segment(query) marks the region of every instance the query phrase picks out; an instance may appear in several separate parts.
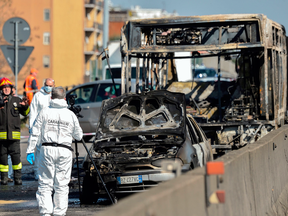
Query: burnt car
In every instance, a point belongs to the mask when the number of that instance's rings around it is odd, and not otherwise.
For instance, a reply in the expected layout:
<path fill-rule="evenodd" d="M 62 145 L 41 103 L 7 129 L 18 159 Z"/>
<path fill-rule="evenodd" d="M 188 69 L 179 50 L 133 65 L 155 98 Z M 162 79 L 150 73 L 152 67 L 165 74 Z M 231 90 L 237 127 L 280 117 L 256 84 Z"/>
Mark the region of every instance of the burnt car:
<path fill-rule="evenodd" d="M 96 138 L 90 149 L 90 153 L 104 181 L 107 188 L 114 197 L 123 194 L 128 194 L 136 192 L 143 191 L 155 186 L 160 182 L 166 181 L 175 177 L 175 173 L 163 170 L 161 166 L 164 162 L 171 161 L 169 162 L 180 164 L 181 170 L 183 172 L 205 165 L 207 161 L 212 160 L 212 154 L 210 142 L 191 115 L 186 115 L 185 95 L 181 93 L 173 93 L 166 90 L 156 90 L 158 91 L 143 92 L 140 94 L 126 93 L 116 98 L 104 100 L 102 104 L 99 124 L 96 130 Z M 83 166 L 85 173 L 81 198 L 81 203 L 91 203 L 97 201 L 98 198 L 107 195 L 94 166 L 90 158 L 86 156 L 84 160 Z"/>

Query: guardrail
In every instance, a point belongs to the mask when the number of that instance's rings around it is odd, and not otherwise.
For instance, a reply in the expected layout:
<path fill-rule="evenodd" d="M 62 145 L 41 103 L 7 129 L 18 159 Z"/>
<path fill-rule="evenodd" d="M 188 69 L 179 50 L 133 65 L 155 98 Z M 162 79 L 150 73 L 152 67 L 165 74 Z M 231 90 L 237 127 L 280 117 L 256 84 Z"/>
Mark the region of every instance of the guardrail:
<path fill-rule="evenodd" d="M 222 175 L 214 175 L 207 178 L 207 172 L 205 167 L 198 168 L 168 182 L 164 182 L 157 187 L 143 193 L 136 194 L 120 201 L 119 203 L 101 212 L 97 212 L 97 216 L 125 216 L 135 215 L 140 216 L 157 216 L 161 215 L 170 216 L 178 215 L 201 216 L 258 216 L 287 215 L 288 207 L 288 125 L 270 133 L 263 138 L 256 142 L 236 151 L 233 151 L 216 160 L 216 162 L 224 162 L 225 173 Z M 225 192 L 225 203 L 215 202 L 215 191 Z"/>

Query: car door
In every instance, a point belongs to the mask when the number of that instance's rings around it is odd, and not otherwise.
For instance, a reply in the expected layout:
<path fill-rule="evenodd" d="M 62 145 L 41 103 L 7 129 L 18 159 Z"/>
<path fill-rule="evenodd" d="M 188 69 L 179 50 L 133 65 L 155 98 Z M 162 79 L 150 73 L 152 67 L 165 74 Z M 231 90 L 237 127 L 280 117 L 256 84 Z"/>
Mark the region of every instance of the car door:
<path fill-rule="evenodd" d="M 90 84 L 88 85 L 83 85 L 73 90 L 66 95 L 68 96 L 72 94 L 76 94 L 77 98 L 75 100 L 75 105 L 79 105 L 81 106 L 81 110 L 80 114 L 84 117 L 80 118 L 79 117 L 79 122 L 82 129 L 84 133 L 88 133 L 95 132 L 96 130 L 96 125 L 98 121 L 99 115 L 99 113 L 95 112 L 95 106 L 97 106 L 97 104 L 95 104 L 96 94 L 99 85 L 97 84 Z"/>
<path fill-rule="evenodd" d="M 197 137 L 198 143 L 194 145 L 193 145 L 198 151 L 199 152 L 199 148 L 200 148 L 203 155 L 203 165 L 205 165 L 207 161 L 213 160 L 213 157 L 211 145 L 210 141 L 208 140 L 205 134 L 201 128 L 197 123 L 193 117 L 189 114 L 187 114 L 187 118 L 192 126 L 192 127 L 195 132 L 194 132 Z"/>

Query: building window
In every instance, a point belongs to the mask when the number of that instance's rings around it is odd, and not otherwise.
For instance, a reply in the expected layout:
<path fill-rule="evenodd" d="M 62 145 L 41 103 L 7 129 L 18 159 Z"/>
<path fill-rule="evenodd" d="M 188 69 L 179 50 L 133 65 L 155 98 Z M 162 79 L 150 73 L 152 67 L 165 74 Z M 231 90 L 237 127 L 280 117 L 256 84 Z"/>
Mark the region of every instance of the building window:
<path fill-rule="evenodd" d="M 48 56 L 43 56 L 43 64 L 44 68 L 49 68 L 50 64 L 50 57 Z"/>
<path fill-rule="evenodd" d="M 90 12 L 89 14 L 88 12 L 86 16 L 88 20 L 91 20 Z"/>
<path fill-rule="evenodd" d="M 44 21 L 50 21 L 50 9 L 44 9 Z"/>
<path fill-rule="evenodd" d="M 45 45 L 49 45 L 50 43 L 50 33 L 48 32 L 44 32 L 43 35 L 43 44 Z"/>
<path fill-rule="evenodd" d="M 89 42 L 89 37 L 87 36 L 86 35 L 85 40 L 86 44 L 90 43 Z"/>

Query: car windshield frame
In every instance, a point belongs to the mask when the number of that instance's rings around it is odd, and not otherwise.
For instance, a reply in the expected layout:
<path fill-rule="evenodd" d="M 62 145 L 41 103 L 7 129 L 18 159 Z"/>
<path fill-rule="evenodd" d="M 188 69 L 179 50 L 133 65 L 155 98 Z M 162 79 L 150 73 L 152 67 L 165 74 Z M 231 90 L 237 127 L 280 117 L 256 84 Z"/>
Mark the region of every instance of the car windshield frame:
<path fill-rule="evenodd" d="M 178 143 L 184 143 L 186 135 L 185 129 L 186 119 L 186 108 L 185 95 L 181 93 L 173 93 L 166 90 L 159 90 L 157 91 L 152 91 L 141 95 L 132 93 L 127 93 L 116 98 L 109 99 L 102 102 L 100 118 L 96 133 L 96 140 L 104 140 L 123 137 L 134 136 L 165 135 L 169 134 L 172 136 L 179 136 L 182 138 Z M 131 126 L 130 125 L 126 128 L 122 128 L 122 124 L 127 124 L 125 118 L 127 117 L 132 120 L 132 122 L 139 121 L 139 125 Z M 133 113 L 128 106 L 132 103 L 132 109 L 138 99 L 139 103 L 137 113 Z M 150 103 L 155 98 L 160 101 L 157 107 L 149 110 L 151 105 Z M 164 123 L 157 119 L 158 115 L 165 116 L 166 119 Z M 157 122 L 153 123 L 146 124 L 149 120 Z M 141 109 L 145 109 L 144 116 Z M 121 121 L 123 116 L 125 120 Z M 120 128 L 116 126 L 120 124 Z"/>

